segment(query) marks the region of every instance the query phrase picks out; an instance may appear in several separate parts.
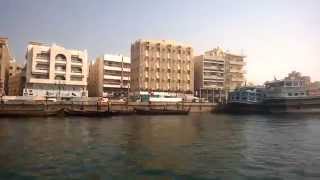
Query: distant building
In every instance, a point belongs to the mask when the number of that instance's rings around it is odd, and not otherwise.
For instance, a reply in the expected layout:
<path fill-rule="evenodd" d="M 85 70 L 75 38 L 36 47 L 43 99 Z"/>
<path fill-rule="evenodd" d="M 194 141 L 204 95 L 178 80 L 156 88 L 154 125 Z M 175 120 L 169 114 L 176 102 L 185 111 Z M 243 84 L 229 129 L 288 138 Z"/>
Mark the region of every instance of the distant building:
<path fill-rule="evenodd" d="M 94 97 L 100 97 L 104 96 L 113 97 L 122 97 L 120 96 L 128 97 L 128 89 L 130 86 L 130 58 L 120 55 L 115 55 L 105 54 L 104 56 L 98 57 L 94 63 L 90 65 L 89 72 L 88 84 L 89 96 Z"/>
<path fill-rule="evenodd" d="M 310 77 L 308 76 L 303 76 L 298 72 L 294 71 L 287 75 L 288 76 L 281 80 L 276 80 L 269 82 L 268 80 L 265 84 L 266 90 L 266 98 L 281 98 L 300 97 L 304 97 L 308 95 L 308 89 L 310 85 Z"/>
<path fill-rule="evenodd" d="M 23 66 L 19 64 L 14 60 L 10 62 L 9 67 L 9 80 L 10 78 L 10 77 L 16 74 L 21 72 L 23 68 Z"/>
<path fill-rule="evenodd" d="M 27 61 L 26 64 L 26 85 L 23 94 L 25 96 L 37 96 L 56 97 L 67 98 L 88 96 L 87 89 L 87 79 L 88 71 L 87 56 L 87 51 L 69 50 L 55 44 L 49 45 L 41 43 L 31 42 L 28 46 L 26 56 Z"/>
<path fill-rule="evenodd" d="M 162 40 L 158 41 L 150 40 L 138 40 L 131 45 L 131 85 L 130 89 L 133 93 L 138 94 L 157 92 L 163 92 L 175 94 L 192 94 L 194 89 L 193 68 L 193 48 L 190 46 L 179 44 L 174 41 Z"/>
<path fill-rule="evenodd" d="M 8 85 L 9 71 L 9 66 L 10 62 L 12 59 L 12 57 L 11 57 L 8 45 L 8 39 L 6 38 L 0 37 L 0 96 L 6 95 L 8 90 L 7 83 Z"/>
<path fill-rule="evenodd" d="M 320 81 L 315 82 L 311 83 L 310 84 L 310 85 L 308 89 L 308 95 L 311 96 L 320 96 Z"/>
<path fill-rule="evenodd" d="M 25 84 L 25 69 L 24 72 L 22 66 L 14 61 L 12 61 L 11 63 L 10 61 L 9 72 L 8 89 L 8 93 L 6 93 L 10 96 L 22 96 L 23 89 Z"/>

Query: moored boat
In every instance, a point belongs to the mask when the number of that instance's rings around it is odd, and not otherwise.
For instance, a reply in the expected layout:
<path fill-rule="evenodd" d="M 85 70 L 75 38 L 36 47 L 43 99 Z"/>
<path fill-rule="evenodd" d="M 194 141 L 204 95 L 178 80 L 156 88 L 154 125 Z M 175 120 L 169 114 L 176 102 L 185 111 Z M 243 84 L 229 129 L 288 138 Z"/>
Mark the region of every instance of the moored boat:
<path fill-rule="evenodd" d="M 108 111 L 104 111 L 90 110 L 79 110 L 69 109 L 65 109 L 64 112 L 65 115 L 70 116 L 77 116 L 94 117 L 108 117 L 112 115 L 112 113 Z"/>
<path fill-rule="evenodd" d="M 63 109 L 41 109 L 33 108 L 35 109 L 26 108 L 23 108 L 19 109 L 1 109 L 0 112 L 0 117 L 9 117 L 7 116 L 14 117 L 41 117 L 54 116 L 58 115 L 63 114 Z"/>
<path fill-rule="evenodd" d="M 136 113 L 136 114 L 143 115 L 185 115 L 189 114 L 190 110 L 191 109 L 176 109 L 178 110 L 172 109 L 174 110 L 170 109 L 157 109 L 149 108 L 145 109 L 141 108 L 136 108 L 134 109 Z"/>

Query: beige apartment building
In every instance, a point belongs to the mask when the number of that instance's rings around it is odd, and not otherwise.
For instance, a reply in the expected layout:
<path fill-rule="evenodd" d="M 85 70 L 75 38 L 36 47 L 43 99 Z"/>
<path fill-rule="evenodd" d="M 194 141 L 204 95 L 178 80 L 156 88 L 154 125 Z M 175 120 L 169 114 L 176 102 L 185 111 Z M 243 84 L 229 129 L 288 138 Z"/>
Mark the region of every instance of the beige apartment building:
<path fill-rule="evenodd" d="M 245 78 L 245 69 L 244 71 L 245 62 L 244 60 L 245 56 L 241 55 L 237 55 L 224 50 L 218 47 L 204 53 L 203 55 L 197 56 L 194 58 L 195 64 L 195 95 L 202 98 L 205 98 L 212 102 L 222 101 L 227 96 L 228 92 L 232 91 L 238 87 L 244 86 Z"/>
<path fill-rule="evenodd" d="M 10 62 L 9 71 L 8 88 L 8 93 L 6 93 L 10 96 L 22 96 L 23 89 L 25 84 L 25 77 L 23 73 L 25 73 L 25 71 L 23 71 L 23 66 L 14 61 L 12 61 Z"/>
<path fill-rule="evenodd" d="M 193 78 L 194 74 L 193 69 L 193 47 L 177 43 L 175 41 L 161 40 L 158 41 L 154 40 L 138 40 L 131 45 L 131 85 L 130 90 L 136 94 L 141 94 L 147 92 L 160 92 L 193 94 Z"/>
<path fill-rule="evenodd" d="M 26 85 L 23 92 L 23 96 L 41 96 L 62 98 L 81 97 L 88 96 L 87 89 L 87 78 L 88 74 L 87 51 L 69 50 L 55 44 L 51 45 L 34 42 L 30 42 L 27 48 L 26 59 L 27 59 L 26 66 Z"/>
<path fill-rule="evenodd" d="M 12 59 L 12 57 L 11 57 L 8 45 L 8 39 L 3 37 L 0 37 L 0 96 L 6 95 L 8 90 L 8 86 L 7 88 L 8 83 L 9 71 L 9 66 L 10 62 Z"/>
<path fill-rule="evenodd" d="M 208 99 L 210 102 L 214 102 L 221 101 L 221 98 L 224 93 L 225 83 L 225 59 L 221 55 L 222 51 L 212 51 L 214 50 L 206 52 L 202 55 L 194 57 L 194 75 L 195 91 L 195 95 L 201 97 Z"/>
<path fill-rule="evenodd" d="M 117 55 L 105 54 L 104 56 L 98 57 L 94 63 L 90 65 L 89 71 L 88 86 L 89 96 L 92 97 L 122 97 L 120 96 L 127 97 L 128 95 L 128 89 L 130 86 L 130 58 L 121 55 Z"/>
<path fill-rule="evenodd" d="M 228 52 L 225 52 L 224 56 L 225 56 L 226 67 L 226 71 L 225 88 L 226 92 L 228 92 L 232 91 L 238 87 L 240 87 L 244 85 L 246 80 L 245 78 L 245 74 L 246 72 L 244 69 L 244 68 L 246 64 L 244 55 L 236 54 Z"/>

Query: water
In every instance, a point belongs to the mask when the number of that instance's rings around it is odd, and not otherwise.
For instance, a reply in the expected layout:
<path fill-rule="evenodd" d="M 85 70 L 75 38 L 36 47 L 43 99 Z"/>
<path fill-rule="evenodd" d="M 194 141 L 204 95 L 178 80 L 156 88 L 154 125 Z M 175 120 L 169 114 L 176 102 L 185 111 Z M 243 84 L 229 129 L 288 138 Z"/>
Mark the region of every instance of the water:
<path fill-rule="evenodd" d="M 242 116 L 203 114 L 191 114 L 187 116 L 129 116 L 105 118 L 44 118 L 16 119 L 0 118 L 0 179 L 268 179 L 272 180 L 283 179 L 320 179 L 320 116 L 260 116 L 256 115 Z"/>

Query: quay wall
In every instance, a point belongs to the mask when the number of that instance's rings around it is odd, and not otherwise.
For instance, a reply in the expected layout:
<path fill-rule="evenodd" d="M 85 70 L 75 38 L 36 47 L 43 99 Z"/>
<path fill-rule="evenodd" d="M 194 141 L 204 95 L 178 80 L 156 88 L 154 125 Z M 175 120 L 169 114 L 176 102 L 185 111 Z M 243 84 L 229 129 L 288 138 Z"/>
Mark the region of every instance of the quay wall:
<path fill-rule="evenodd" d="M 98 104 L 94 102 L 85 101 L 81 102 L 80 101 L 74 102 L 63 101 L 59 102 L 31 101 L 23 102 L 12 101 L 8 102 L 2 102 L 0 105 L 0 111 L 13 110 L 39 110 L 43 109 L 52 110 L 56 110 L 66 108 L 77 110 L 87 110 L 116 111 L 121 112 L 132 111 L 137 108 L 169 109 L 174 110 L 179 109 L 190 109 L 190 112 L 213 112 L 217 106 L 216 104 L 208 103 L 163 103 L 133 102 L 111 102 L 103 104 Z"/>

